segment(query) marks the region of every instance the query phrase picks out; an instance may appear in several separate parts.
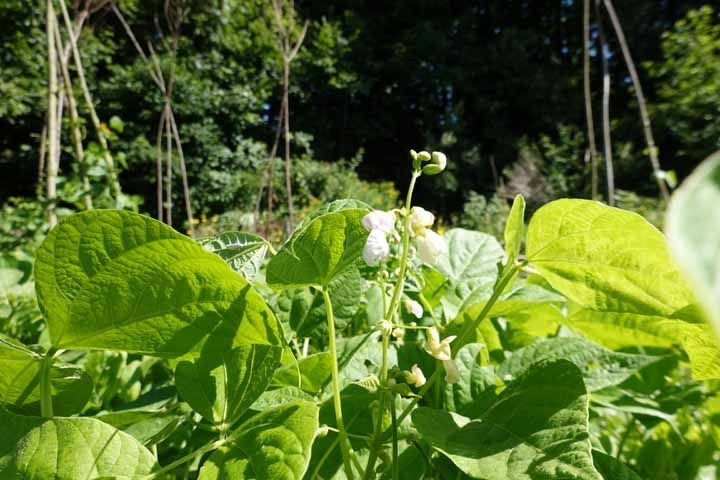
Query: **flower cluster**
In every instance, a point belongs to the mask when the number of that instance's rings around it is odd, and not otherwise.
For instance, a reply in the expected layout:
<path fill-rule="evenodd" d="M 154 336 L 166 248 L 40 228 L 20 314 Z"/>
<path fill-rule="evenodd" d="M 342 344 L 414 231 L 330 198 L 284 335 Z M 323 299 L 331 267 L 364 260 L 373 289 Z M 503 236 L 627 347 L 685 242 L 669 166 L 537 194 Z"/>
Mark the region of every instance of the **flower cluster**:
<path fill-rule="evenodd" d="M 370 231 L 363 249 L 363 258 L 368 265 L 375 266 L 390 256 L 390 246 L 387 238 L 395 233 L 395 211 L 386 211 L 374 210 L 366 215 L 362 220 L 362 225 Z M 409 234 L 414 240 L 417 248 L 417 255 L 424 262 L 430 264 L 436 263 L 439 257 L 446 250 L 446 245 L 442 236 L 430 229 L 434 223 L 435 219 L 434 215 L 421 207 L 411 207 L 409 222 L 410 229 Z"/>

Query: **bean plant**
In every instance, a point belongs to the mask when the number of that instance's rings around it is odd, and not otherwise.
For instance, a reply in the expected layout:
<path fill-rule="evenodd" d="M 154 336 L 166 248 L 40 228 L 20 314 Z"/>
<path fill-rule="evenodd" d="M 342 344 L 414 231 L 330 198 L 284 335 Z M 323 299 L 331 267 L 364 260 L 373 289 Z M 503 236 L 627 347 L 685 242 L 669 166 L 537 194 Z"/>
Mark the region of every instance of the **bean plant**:
<path fill-rule="evenodd" d="M 501 241 L 484 233 L 456 228 L 438 233 L 434 214 L 412 202 L 416 183 L 442 173 L 448 161 L 442 152 L 411 152 L 409 189 L 402 207 L 382 212 L 354 199 L 336 200 L 309 214 L 279 250 L 253 233 L 231 232 L 196 241 L 151 218 L 122 210 L 92 210 L 69 216 L 47 235 L 37 252 L 34 267 L 35 290 L 46 327 L 35 346 L 0 335 L 0 479 L 158 479 L 162 478 L 235 479 L 525 479 L 632 480 L 650 474 L 628 454 L 666 425 L 668 433 L 686 431 L 666 399 L 669 387 L 692 385 L 674 395 L 717 419 L 720 403 L 713 379 L 720 377 L 720 351 L 706 317 L 717 320 L 718 247 L 718 216 L 703 214 L 706 203 L 720 199 L 719 159 L 712 159 L 676 194 L 668 221 L 671 241 L 639 215 L 587 200 L 561 198 L 538 209 L 526 226 L 524 198 L 515 197 Z"/>

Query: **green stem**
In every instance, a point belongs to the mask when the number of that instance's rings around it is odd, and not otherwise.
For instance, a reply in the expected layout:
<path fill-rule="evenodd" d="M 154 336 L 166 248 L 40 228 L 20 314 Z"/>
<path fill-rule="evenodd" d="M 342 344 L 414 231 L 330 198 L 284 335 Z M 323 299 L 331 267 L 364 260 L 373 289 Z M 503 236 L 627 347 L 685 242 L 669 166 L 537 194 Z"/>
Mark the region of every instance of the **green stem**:
<path fill-rule="evenodd" d="M 422 174 L 419 170 L 413 172 L 405 200 L 404 225 L 402 236 L 402 247 L 400 261 L 400 269 L 397 282 L 395 286 L 389 307 L 385 312 L 385 319 L 392 319 L 396 314 L 404 288 L 410 242 L 410 212 L 413 193 L 417 179 Z M 365 470 L 364 479 L 369 480 L 373 478 L 373 473 L 378 454 L 378 450 L 382 444 L 383 437 L 382 420 L 387 392 L 384 389 L 387 378 L 387 356 L 388 342 L 387 333 L 383 332 L 383 365 L 381 371 L 381 388 L 379 392 L 379 402 L 378 419 L 374 429 L 373 440 Z M 394 427 L 393 434 L 397 435 Z"/>
<path fill-rule="evenodd" d="M 419 171 L 415 171 L 412 175 L 405 202 L 405 223 L 402 235 L 402 248 L 400 262 L 399 278 L 394 290 L 390 305 L 384 318 L 388 319 L 392 318 L 399 305 L 400 300 L 404 287 L 404 283 L 407 266 L 410 238 L 410 213 L 412 197 L 417 178 L 421 175 Z"/>
<path fill-rule="evenodd" d="M 41 416 L 47 418 L 53 417 L 53 410 L 51 384 L 51 379 L 50 379 L 55 349 L 50 349 L 45 355 L 42 361 L 39 374 L 40 376 L 40 396 Z"/>
<path fill-rule="evenodd" d="M 476 331 L 481 322 L 486 318 L 492 308 L 504 291 L 509 282 L 513 279 L 517 272 L 524 266 L 524 262 L 513 264 L 507 268 L 506 268 L 495 287 L 492 295 L 476 318 L 470 324 L 466 324 L 464 328 L 458 337 L 455 344 L 458 348 L 462 347 L 466 339 L 471 332 Z"/>
<path fill-rule="evenodd" d="M 146 476 L 144 480 L 152 480 L 161 476 L 190 461 L 198 456 L 214 450 L 228 442 L 228 438 L 221 438 L 221 439 L 211 442 L 184 456 L 164 467 Z"/>
<path fill-rule="evenodd" d="M 331 356 L 332 370 L 332 378 L 333 400 L 336 422 L 339 433 L 339 441 L 343 459 L 344 468 L 348 479 L 352 480 L 354 477 L 351 461 L 351 450 L 348 436 L 344 425 L 342 413 L 339 378 L 339 373 L 335 333 L 334 316 L 330 297 L 327 286 L 323 286 L 322 293 L 325 305 L 328 324 L 329 336 L 329 348 Z"/>
<path fill-rule="evenodd" d="M 393 480 L 398 480 L 399 478 L 398 446 L 397 423 L 396 412 L 396 408 L 394 399 L 392 399 L 390 406 L 391 413 L 392 427 L 392 476 Z"/>

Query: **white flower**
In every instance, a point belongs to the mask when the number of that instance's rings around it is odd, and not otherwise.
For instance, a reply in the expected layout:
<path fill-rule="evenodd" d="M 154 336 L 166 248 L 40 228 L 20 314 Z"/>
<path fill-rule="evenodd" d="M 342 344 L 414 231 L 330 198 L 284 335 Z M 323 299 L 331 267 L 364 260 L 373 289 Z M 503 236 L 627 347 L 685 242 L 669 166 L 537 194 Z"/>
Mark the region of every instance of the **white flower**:
<path fill-rule="evenodd" d="M 426 378 L 424 374 L 417 364 L 414 364 L 409 372 L 405 372 L 405 375 L 407 383 L 413 385 L 418 388 L 422 387 L 426 382 Z"/>
<path fill-rule="evenodd" d="M 451 352 L 450 343 L 456 339 L 456 336 L 451 336 L 447 337 L 441 341 L 439 337 L 439 333 L 436 327 L 430 327 L 427 331 L 427 339 L 426 350 L 430 355 L 439 360 L 444 361 L 451 359 Z"/>
<path fill-rule="evenodd" d="M 391 211 L 374 210 L 364 216 L 361 222 L 364 227 L 369 230 L 379 230 L 387 234 L 393 231 L 395 227 L 395 214 Z"/>
<path fill-rule="evenodd" d="M 441 254 L 446 248 L 446 246 L 444 238 L 432 230 L 426 230 L 423 235 L 416 238 L 417 252 L 418 257 L 424 262 L 428 264 L 435 264 Z"/>
<path fill-rule="evenodd" d="M 420 303 L 411 299 L 405 298 L 404 303 L 405 307 L 408 312 L 413 315 L 417 318 L 422 318 L 424 312 L 423 308 Z"/>
<path fill-rule="evenodd" d="M 433 225 L 435 218 L 432 213 L 422 208 L 422 207 L 415 206 L 411 208 L 410 219 L 411 233 L 414 235 L 423 235 L 426 229 Z"/>
<path fill-rule="evenodd" d="M 397 339 L 398 341 L 402 341 L 405 335 L 405 331 L 403 328 L 397 327 L 393 329 L 391 333 L 393 337 Z"/>
<path fill-rule="evenodd" d="M 384 233 L 378 229 L 374 229 L 370 233 L 363 249 L 363 258 L 368 265 L 372 266 L 376 265 L 381 261 L 386 259 L 390 254 L 390 248 Z"/>
<path fill-rule="evenodd" d="M 456 336 L 449 336 L 441 341 L 439 337 L 439 333 L 436 327 L 430 327 L 427 332 L 427 338 L 426 351 L 435 358 L 442 361 L 446 373 L 445 380 L 447 384 L 453 384 L 459 382 L 459 372 L 452 357 L 452 353 L 450 345 L 456 338 Z"/>
<path fill-rule="evenodd" d="M 453 384 L 458 383 L 460 379 L 459 372 L 455 363 L 452 359 L 442 362 L 446 372 L 445 379 L 446 384 Z"/>

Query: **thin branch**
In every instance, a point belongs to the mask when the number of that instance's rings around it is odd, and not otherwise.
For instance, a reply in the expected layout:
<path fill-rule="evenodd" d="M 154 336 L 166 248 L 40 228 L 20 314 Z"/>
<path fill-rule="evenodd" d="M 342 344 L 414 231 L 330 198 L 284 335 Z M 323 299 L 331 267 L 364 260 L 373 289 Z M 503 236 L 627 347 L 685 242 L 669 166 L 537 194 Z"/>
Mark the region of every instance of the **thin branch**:
<path fill-rule="evenodd" d="M 57 122 L 58 95 L 57 56 L 54 30 L 56 22 L 56 17 L 53 5 L 53 0 L 47 0 L 46 27 L 48 54 L 48 121 L 47 132 L 48 136 L 46 193 L 47 205 L 46 211 L 48 224 L 52 229 L 57 223 L 57 218 L 55 210 L 56 196 L 57 165 L 56 161 L 57 153 Z"/>
<path fill-rule="evenodd" d="M 584 0 L 583 33 L 584 57 L 584 87 L 585 107 L 587 126 L 587 134 L 589 145 L 589 152 L 591 167 L 591 199 L 597 199 L 598 193 L 597 150 L 595 142 L 595 131 L 592 104 L 590 74 L 590 59 L 589 55 L 590 33 L 590 0 Z"/>
<path fill-rule="evenodd" d="M 88 110 L 100 144 L 103 149 L 103 155 L 106 165 L 110 182 L 110 187 L 114 197 L 117 201 L 121 194 L 120 184 L 117 175 L 113 158 L 110 152 L 106 137 L 102 127 L 94 105 L 90 91 L 87 84 L 76 40 L 73 35 L 69 35 L 69 39 L 78 77 L 85 101 Z M 73 31 L 67 9 L 64 1 L 59 1 L 67 31 Z"/>
<path fill-rule="evenodd" d="M 181 174 L 183 186 L 186 211 L 190 234 L 194 235 L 193 215 L 192 210 L 190 193 L 183 150 L 174 114 L 171 105 L 168 103 L 168 111 L 171 125 L 180 163 Z"/>
<path fill-rule="evenodd" d="M 172 208 L 173 204 L 172 197 L 172 176 L 173 170 L 172 139 L 171 126 L 169 116 L 169 105 L 167 102 L 164 107 L 166 119 L 165 123 L 166 147 L 166 177 L 165 179 L 166 183 L 165 187 L 166 189 L 165 220 L 168 225 L 172 226 Z"/>
<path fill-rule="evenodd" d="M 159 221 L 163 221 L 163 167 L 162 163 L 163 159 L 163 154 L 162 141 L 166 118 L 166 109 L 163 107 L 157 129 L 156 152 L 156 186 L 157 208 L 157 218 Z"/>
<path fill-rule="evenodd" d="M 146 54 L 140 45 L 130 26 L 113 0 L 111 2 L 111 7 L 115 15 L 122 25 L 125 31 L 147 68 L 152 78 L 163 93 L 165 89 L 164 84 L 161 79 L 157 74 Z"/>
<path fill-rule="evenodd" d="M 59 53 L 65 50 L 63 46 L 58 24 L 54 22 L 56 43 L 58 47 L 58 58 L 66 95 L 68 100 L 68 106 L 70 121 L 70 127 L 72 135 L 74 152 L 77 160 L 81 177 L 84 192 L 83 196 L 85 209 L 89 210 L 93 208 L 93 203 L 88 175 L 87 176 L 88 167 L 86 163 L 83 145 L 78 111 L 68 67 L 68 61 Z"/>
<path fill-rule="evenodd" d="M 609 101 L 610 99 L 610 78 L 606 47 L 606 43 L 604 31 L 602 24 L 602 18 L 600 8 L 600 0 L 596 0 L 596 10 L 599 39 L 599 46 L 601 55 L 603 71 L 603 101 L 602 105 L 603 109 L 602 115 L 603 119 L 603 139 L 607 182 L 608 205 L 614 205 L 614 174 L 610 125 Z"/>
<path fill-rule="evenodd" d="M 622 51 L 625 62 L 632 80 L 638 103 L 643 129 L 653 173 L 663 198 L 667 202 L 670 196 L 669 191 L 663 177 L 658 157 L 658 150 L 653 137 L 650 118 L 645 98 L 636 68 L 631 55 L 623 30 L 611 0 L 603 0 L 606 9 L 608 13 Z"/>
<path fill-rule="evenodd" d="M 296 43 L 289 55 L 288 58 L 289 61 L 292 61 L 298 53 L 299 50 L 303 42 L 307 32 L 309 25 L 309 21 L 306 21 L 304 24 L 300 34 Z"/>

